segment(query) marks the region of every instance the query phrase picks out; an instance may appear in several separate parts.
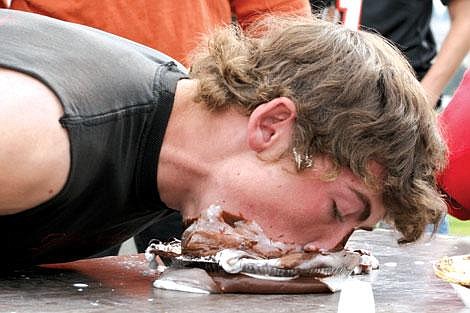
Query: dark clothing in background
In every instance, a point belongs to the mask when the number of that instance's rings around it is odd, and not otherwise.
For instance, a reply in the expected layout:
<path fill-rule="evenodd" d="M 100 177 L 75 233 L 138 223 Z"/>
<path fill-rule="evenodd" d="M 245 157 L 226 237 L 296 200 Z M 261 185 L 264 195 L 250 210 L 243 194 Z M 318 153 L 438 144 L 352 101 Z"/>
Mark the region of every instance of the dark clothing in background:
<path fill-rule="evenodd" d="M 422 79 L 431 66 L 431 62 L 436 54 L 436 44 L 430 26 L 433 7 L 433 0 L 363 0 L 361 14 L 360 22 L 362 29 L 376 31 L 393 42 L 405 55 L 417 74 L 418 79 Z M 313 11 L 318 11 L 330 5 L 336 5 L 337 2 L 333 0 L 310 0 Z M 440 0 L 444 5 L 448 4 L 450 0 Z"/>

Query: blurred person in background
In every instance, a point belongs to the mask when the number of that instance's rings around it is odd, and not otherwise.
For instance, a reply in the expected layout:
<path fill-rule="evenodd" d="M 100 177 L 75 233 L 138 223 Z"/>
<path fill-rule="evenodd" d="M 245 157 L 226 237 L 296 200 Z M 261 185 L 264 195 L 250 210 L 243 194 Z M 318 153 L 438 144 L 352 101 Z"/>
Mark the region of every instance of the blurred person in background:
<path fill-rule="evenodd" d="M 268 14 L 279 15 L 289 14 L 309 16 L 311 14 L 308 0 L 175 0 L 132 0 L 102 0 L 98 1 L 82 0 L 67 1 L 47 0 L 11 0 L 9 5 L 3 0 L 3 8 L 7 8 L 40 14 L 67 21 L 94 27 L 140 43 L 163 52 L 186 66 L 190 65 L 187 58 L 188 52 L 192 51 L 199 43 L 201 35 L 211 31 L 217 26 L 228 25 L 235 18 L 242 27 L 246 28 L 254 21 Z"/>
<path fill-rule="evenodd" d="M 446 196 L 446 200 L 449 214 L 461 220 L 470 220 L 470 113 L 470 70 L 466 70 L 460 85 L 455 92 L 450 102 L 439 116 L 439 121 L 441 128 L 449 149 L 448 164 L 444 171 L 439 175 L 438 180 L 439 185 Z"/>
<path fill-rule="evenodd" d="M 353 29 L 360 28 L 377 32 L 393 42 L 405 55 L 415 71 L 418 78 L 427 92 L 431 105 L 440 107 L 440 97 L 444 89 L 451 79 L 467 54 L 470 48 L 470 5 L 470 0 L 441 0 L 442 4 L 447 5 L 450 18 L 450 28 L 442 43 L 441 48 L 437 51 L 434 37 L 431 27 L 431 20 L 433 9 L 433 0 L 337 0 L 310 0 L 313 12 L 321 12 L 324 17 L 340 21 L 347 27 Z"/>

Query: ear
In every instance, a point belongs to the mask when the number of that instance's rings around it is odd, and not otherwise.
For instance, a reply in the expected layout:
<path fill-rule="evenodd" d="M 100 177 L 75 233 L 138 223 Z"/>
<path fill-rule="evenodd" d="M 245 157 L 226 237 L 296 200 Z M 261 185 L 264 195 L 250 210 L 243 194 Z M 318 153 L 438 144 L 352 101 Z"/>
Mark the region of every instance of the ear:
<path fill-rule="evenodd" d="M 289 147 L 294 124 L 297 114 L 294 102 L 288 98 L 284 97 L 280 97 L 258 106 L 251 114 L 249 118 L 247 133 L 248 144 L 251 149 L 258 153 L 267 151 L 271 155 L 277 157 Z"/>

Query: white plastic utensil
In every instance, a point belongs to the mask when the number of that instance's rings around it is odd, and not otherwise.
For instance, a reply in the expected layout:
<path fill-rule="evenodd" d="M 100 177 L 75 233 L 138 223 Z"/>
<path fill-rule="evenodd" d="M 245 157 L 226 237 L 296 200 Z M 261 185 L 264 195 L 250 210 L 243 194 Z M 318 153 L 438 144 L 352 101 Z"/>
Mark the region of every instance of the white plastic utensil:
<path fill-rule="evenodd" d="M 375 304 L 372 287 L 370 283 L 361 281 L 355 278 L 351 278 L 346 281 L 342 287 L 338 304 L 338 313 L 355 313 L 359 312 L 364 313 L 375 313 Z"/>

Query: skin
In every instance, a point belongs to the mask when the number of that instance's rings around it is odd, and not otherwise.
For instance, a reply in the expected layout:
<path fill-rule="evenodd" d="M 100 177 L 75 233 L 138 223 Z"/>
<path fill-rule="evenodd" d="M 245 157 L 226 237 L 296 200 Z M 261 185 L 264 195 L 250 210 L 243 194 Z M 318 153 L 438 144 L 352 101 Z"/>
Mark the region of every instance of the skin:
<path fill-rule="evenodd" d="M 342 168 L 335 180 L 325 180 L 324 176 L 332 167 L 327 157 L 315 158 L 315 167 L 296 174 L 294 163 L 290 157 L 281 157 L 289 147 L 296 116 L 295 104 L 289 98 L 277 98 L 260 105 L 249 117 L 232 110 L 215 113 L 208 112 L 203 105 L 192 101 L 197 82 L 190 80 L 183 80 L 178 83 L 174 106 L 165 135 L 159 160 L 156 187 L 167 206 L 180 210 L 184 218 L 194 218 L 211 204 L 221 204 L 226 210 L 256 221 L 271 239 L 305 245 L 307 250 L 328 249 L 335 248 L 354 228 L 374 226 L 385 214 L 380 194 L 369 188 L 346 168 Z M 58 193 L 65 184 L 70 166 L 69 145 L 67 134 L 58 121 L 63 112 L 57 97 L 46 87 L 36 80 L 23 74 L 0 69 L 0 102 L 7 105 L 0 106 L 0 145 L 5 148 L 0 150 L 0 215 L 12 214 L 27 210 L 51 198 Z M 380 176 L 380 166 L 374 165 L 372 169 Z"/>
<path fill-rule="evenodd" d="M 0 174 L 0 215 L 17 213 L 38 205 L 46 201 L 57 194 L 65 184 L 70 166 L 69 145 L 67 133 L 58 122 L 63 113 L 61 105 L 56 96 L 43 84 L 27 75 L 0 68 L 0 146 Z"/>
<path fill-rule="evenodd" d="M 434 108 L 443 92 L 447 84 L 448 84 L 468 53 L 470 48 L 470 40 L 468 40 L 468 35 L 470 31 L 470 19 L 468 19 L 470 12 L 470 1 L 466 0 L 451 0 L 447 6 L 450 19 L 450 27 L 435 58 L 431 67 L 421 81 L 422 86 L 426 91 L 429 100 L 429 104 Z M 327 16 L 330 20 L 335 20 L 336 5 L 334 4 L 328 8 Z"/>
<path fill-rule="evenodd" d="M 435 58 L 432 66 L 423 78 L 421 82 L 427 92 L 431 105 L 434 106 L 442 93 L 445 87 L 453 76 L 467 54 L 470 48 L 470 40 L 468 40 L 468 35 L 470 31 L 470 20 L 467 18 L 470 13 L 470 1 L 466 0 L 451 0 L 448 6 L 448 9 L 451 22 L 450 29 L 446 36 L 438 53 Z"/>
<path fill-rule="evenodd" d="M 201 210 L 212 204 L 220 204 L 226 210 L 257 222 L 271 239 L 305 245 L 310 250 L 333 248 L 354 229 L 360 227 L 373 227 L 385 214 L 380 194 L 369 188 L 348 169 L 343 168 L 335 180 L 326 182 L 324 177 L 331 169 L 331 164 L 326 157 L 315 159 L 315 169 L 296 174 L 294 162 L 289 158 L 279 158 L 289 146 L 296 117 L 295 104 L 289 98 L 278 98 L 261 105 L 247 117 L 232 111 L 217 114 L 208 112 L 190 100 L 195 87 L 191 81 L 182 81 L 179 87 L 182 97 L 175 100 L 180 101 L 172 115 L 165 139 L 160 158 L 158 182 L 161 197 L 169 206 L 180 208 L 184 218 L 196 218 Z M 168 160 L 174 161 L 179 151 L 197 151 L 193 155 L 185 154 L 179 164 L 167 164 Z M 197 182 L 194 188 L 184 189 L 182 193 L 174 193 L 182 185 L 191 186 L 191 182 Z M 369 202 L 371 215 L 363 219 L 366 210 L 364 202 Z M 382 169 L 377 165 L 371 164 L 374 172 L 380 175 Z M 194 140 L 194 129 L 198 129 L 199 137 L 206 140 Z M 188 171 L 183 175 L 174 175 L 183 168 Z M 333 207 L 335 202 L 338 208 L 336 214 Z M 159 184 L 164 181 L 168 189 Z M 172 122 L 173 118 L 181 122 Z M 182 184 L 182 178 L 188 179 Z"/>

